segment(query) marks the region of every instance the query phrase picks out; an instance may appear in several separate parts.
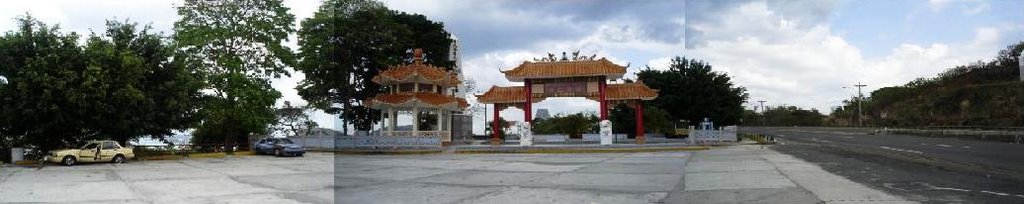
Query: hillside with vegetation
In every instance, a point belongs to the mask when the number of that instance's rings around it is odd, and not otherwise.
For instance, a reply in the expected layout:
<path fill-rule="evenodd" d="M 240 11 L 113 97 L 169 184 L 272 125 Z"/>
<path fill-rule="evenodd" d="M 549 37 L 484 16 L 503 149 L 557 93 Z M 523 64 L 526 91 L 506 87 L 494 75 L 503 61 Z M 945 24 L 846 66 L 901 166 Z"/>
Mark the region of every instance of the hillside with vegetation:
<path fill-rule="evenodd" d="M 885 87 L 874 91 L 863 99 L 864 116 L 864 124 L 870 126 L 905 127 L 960 126 L 993 127 L 1024 126 L 1024 82 L 1020 82 L 1019 56 L 1024 47 L 1024 42 L 1020 42 L 1001 50 L 994 59 L 953 67 L 935 77 L 929 78 L 919 78 L 901 86 Z M 827 122 L 833 125 L 848 126 L 857 124 L 857 97 L 844 101 L 844 106 L 833 111 Z"/>

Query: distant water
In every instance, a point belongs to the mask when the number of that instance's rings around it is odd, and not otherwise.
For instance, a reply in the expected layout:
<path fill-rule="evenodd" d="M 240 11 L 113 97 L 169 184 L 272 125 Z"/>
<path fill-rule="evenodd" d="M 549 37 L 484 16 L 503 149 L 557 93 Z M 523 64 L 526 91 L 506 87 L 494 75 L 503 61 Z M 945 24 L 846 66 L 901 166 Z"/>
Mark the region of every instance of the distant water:
<path fill-rule="evenodd" d="M 143 137 L 134 141 L 130 141 L 131 145 L 142 146 L 162 146 L 166 144 L 159 140 L 148 137 Z M 186 133 L 178 133 L 175 135 L 173 135 L 167 138 L 172 144 L 178 145 L 187 144 L 191 139 L 191 135 Z"/>

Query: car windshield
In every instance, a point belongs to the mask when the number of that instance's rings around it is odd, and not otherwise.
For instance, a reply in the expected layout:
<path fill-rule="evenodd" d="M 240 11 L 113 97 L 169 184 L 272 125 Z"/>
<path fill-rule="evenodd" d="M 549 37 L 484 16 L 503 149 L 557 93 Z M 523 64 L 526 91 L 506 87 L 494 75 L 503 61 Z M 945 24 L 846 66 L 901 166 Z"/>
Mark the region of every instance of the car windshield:
<path fill-rule="evenodd" d="M 293 142 L 291 140 L 287 139 L 279 139 L 277 143 L 280 144 L 293 144 Z"/>

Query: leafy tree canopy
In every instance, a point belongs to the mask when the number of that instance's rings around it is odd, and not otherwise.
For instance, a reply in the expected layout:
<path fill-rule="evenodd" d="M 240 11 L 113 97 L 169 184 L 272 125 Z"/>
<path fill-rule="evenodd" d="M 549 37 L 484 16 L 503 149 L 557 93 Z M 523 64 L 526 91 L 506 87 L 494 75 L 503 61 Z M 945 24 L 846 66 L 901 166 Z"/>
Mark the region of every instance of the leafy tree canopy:
<path fill-rule="evenodd" d="M 83 46 L 79 46 L 79 37 L 76 33 L 62 34 L 58 26 L 48 26 L 29 16 L 18 19 L 19 30 L 6 33 L 0 40 L 0 74 L 8 79 L 8 83 L 0 86 L 0 135 L 7 135 L 9 141 L 40 148 L 44 150 L 75 145 L 86 139 L 114 139 L 123 142 L 147 135 L 161 139 L 175 130 L 185 129 L 196 122 L 196 103 L 202 84 L 194 73 L 173 57 L 173 51 L 163 37 L 146 26 L 140 28 L 136 23 L 108 21 L 104 35 L 92 34 Z"/>
<path fill-rule="evenodd" d="M 295 64 L 293 52 L 282 44 L 290 33 L 295 31 L 293 27 L 294 18 L 280 0 L 187 0 L 178 8 L 178 13 L 181 18 L 174 24 L 175 36 L 178 50 L 191 66 L 196 66 L 202 73 L 208 85 L 206 89 L 209 93 L 203 111 L 204 121 L 193 136 L 196 143 L 211 143 L 217 141 L 232 144 L 239 140 L 244 141 L 250 134 L 262 134 L 275 119 L 273 105 L 281 94 L 270 86 L 269 78 L 288 74 L 286 68 Z"/>
<path fill-rule="evenodd" d="M 326 0 L 313 17 L 303 20 L 299 32 L 299 62 L 295 69 L 304 72 L 306 77 L 298 86 L 299 95 L 316 107 L 328 113 L 338 114 L 346 124 L 351 121 L 357 129 L 364 130 L 369 129 L 375 121 L 379 120 L 379 113 L 362 105 L 362 100 L 374 96 L 382 91 L 381 87 L 371 81 L 372 77 L 389 66 L 401 63 L 408 58 L 401 55 L 413 48 L 423 48 L 429 63 L 436 66 L 450 68 L 454 64 L 449 59 L 450 34 L 444 30 L 443 24 L 426 19 L 423 15 L 411 14 L 389 10 L 379 2 L 368 0 Z M 343 132 L 347 132 L 347 125 L 343 125 Z"/>
<path fill-rule="evenodd" d="M 649 68 L 641 71 L 637 74 L 639 80 L 651 88 L 661 90 L 658 97 L 647 104 L 667 111 L 671 117 L 671 121 L 683 120 L 694 121 L 703 121 L 703 118 L 709 118 L 718 125 L 734 125 L 739 123 L 743 110 L 742 104 L 746 102 L 748 95 L 745 88 L 734 85 L 730 78 L 727 74 L 713 71 L 711 65 L 703 61 L 681 57 L 676 57 L 672 59 L 668 70 L 654 70 Z"/>

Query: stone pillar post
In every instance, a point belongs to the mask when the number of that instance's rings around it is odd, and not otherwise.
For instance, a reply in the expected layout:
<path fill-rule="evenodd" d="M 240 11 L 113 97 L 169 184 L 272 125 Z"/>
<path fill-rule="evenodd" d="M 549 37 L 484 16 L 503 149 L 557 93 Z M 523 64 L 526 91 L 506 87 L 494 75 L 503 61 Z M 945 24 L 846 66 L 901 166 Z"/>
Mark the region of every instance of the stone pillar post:
<path fill-rule="evenodd" d="M 499 136 L 499 130 L 500 106 L 497 102 L 493 105 L 494 107 L 492 124 L 492 128 L 491 130 L 492 134 L 491 143 L 493 145 L 500 145 L 502 141 L 501 140 Z"/>
<path fill-rule="evenodd" d="M 606 80 L 603 76 L 599 82 L 599 94 L 600 120 L 608 120 L 608 107 L 606 99 L 606 92 L 607 84 Z"/>
<path fill-rule="evenodd" d="M 389 107 L 388 110 L 389 114 L 388 123 L 389 121 L 388 128 L 388 136 L 394 136 L 394 129 L 397 124 L 397 111 L 393 107 Z"/>
<path fill-rule="evenodd" d="M 525 88 L 524 119 L 524 123 L 520 132 L 520 146 L 532 146 L 532 139 L 533 141 L 532 132 L 532 85 L 530 79 L 525 79 Z"/>
<path fill-rule="evenodd" d="M 413 126 L 412 135 L 415 136 L 420 136 L 418 135 L 419 127 L 419 111 L 418 107 L 414 106 L 412 111 L 413 113 Z"/>
<path fill-rule="evenodd" d="M 599 96 L 600 118 L 599 126 L 600 128 L 600 145 L 611 145 L 613 142 L 614 136 L 612 132 L 612 124 L 610 120 L 608 120 L 608 107 L 606 95 L 607 86 L 607 82 L 605 77 L 601 77 L 599 83 Z"/>
<path fill-rule="evenodd" d="M 385 126 L 386 122 L 385 111 L 387 110 L 381 109 L 380 112 L 380 121 L 379 136 L 384 136 L 385 134 Z"/>
<path fill-rule="evenodd" d="M 643 104 L 641 100 L 636 100 L 635 104 L 636 120 L 636 137 L 635 135 L 636 144 L 645 144 L 645 131 L 643 119 Z"/>

